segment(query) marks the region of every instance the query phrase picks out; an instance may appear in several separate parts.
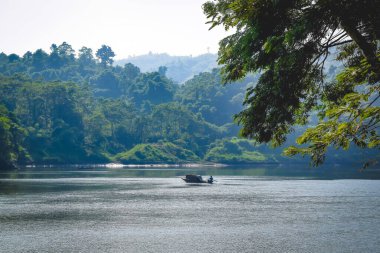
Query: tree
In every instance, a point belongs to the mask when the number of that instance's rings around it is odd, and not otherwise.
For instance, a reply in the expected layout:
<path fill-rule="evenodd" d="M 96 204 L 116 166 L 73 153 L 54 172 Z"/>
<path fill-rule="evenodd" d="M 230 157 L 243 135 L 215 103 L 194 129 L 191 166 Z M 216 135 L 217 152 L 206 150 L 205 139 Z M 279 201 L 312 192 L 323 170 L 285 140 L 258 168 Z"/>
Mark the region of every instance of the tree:
<path fill-rule="evenodd" d="M 39 71 L 43 70 L 46 66 L 47 61 L 49 56 L 46 52 L 41 49 L 39 49 L 35 51 L 32 56 L 32 66 L 33 66 L 35 71 Z"/>
<path fill-rule="evenodd" d="M 130 63 L 128 63 L 124 65 L 124 69 L 123 71 L 126 79 L 132 80 L 136 78 L 140 73 L 140 69 L 136 66 Z"/>
<path fill-rule="evenodd" d="M 158 71 L 159 74 L 163 76 L 166 76 L 166 73 L 168 68 L 165 66 L 159 66 Z"/>
<path fill-rule="evenodd" d="M 183 147 L 192 151 L 198 155 L 203 156 L 207 149 L 208 145 L 216 139 L 220 138 L 222 134 L 221 129 L 207 122 L 202 119 L 198 119 L 196 115 L 190 111 L 184 106 L 174 102 L 175 103 L 168 103 L 156 105 L 153 108 L 149 120 L 146 120 L 147 128 L 146 132 L 149 137 L 149 141 L 156 142 L 160 140 L 172 141 L 179 144 Z"/>
<path fill-rule="evenodd" d="M 173 99 L 174 94 L 177 87 L 173 82 L 164 76 L 161 75 L 157 72 L 153 72 L 151 73 L 145 73 L 141 74 L 136 78 L 134 83 L 129 87 L 128 91 L 129 95 L 133 96 L 137 105 L 141 105 L 144 101 L 148 101 L 153 104 L 157 104 L 169 102 Z"/>
<path fill-rule="evenodd" d="M 380 122 L 380 109 L 375 102 L 379 97 L 380 64 L 379 55 L 380 21 L 378 13 L 380 0 L 365 0 L 361 1 L 349 0 L 340 1 L 328 0 L 321 1 L 307 0 L 274 1 L 268 0 L 219 0 L 202 5 L 212 27 L 222 25 L 227 30 L 234 28 L 234 33 L 220 41 L 219 64 L 223 65 L 223 75 L 226 82 L 240 79 L 250 72 L 261 71 L 261 76 L 256 86 L 247 90 L 244 110 L 236 116 L 236 120 L 243 125 L 242 135 L 263 142 L 271 142 L 276 145 L 282 144 L 295 124 L 306 124 L 311 112 L 317 110 L 319 114 L 319 122 L 315 127 L 307 130 L 298 140 L 298 144 L 310 144 L 304 148 L 291 147 L 285 152 L 289 155 L 300 154 L 311 155 L 314 165 L 323 163 L 328 145 L 346 149 L 353 143 L 361 147 L 379 148 L 380 142 L 377 130 Z M 337 59 L 342 61 L 345 68 L 334 82 L 326 82 L 324 64 L 334 49 L 338 51 Z"/>
<path fill-rule="evenodd" d="M 121 95 L 121 93 L 119 85 L 120 81 L 118 77 L 115 73 L 110 70 L 104 70 L 97 75 L 91 79 L 91 83 L 96 87 L 95 89 L 96 95 L 98 95 L 106 97 L 117 97 Z"/>
<path fill-rule="evenodd" d="M 23 157 L 26 157 L 27 154 L 21 144 L 25 135 L 25 130 L 19 126 L 17 120 L 13 114 L 9 112 L 5 106 L 0 105 L 0 165 L 0 171 L 4 169 L 14 169 L 15 167 L 13 164 Z"/>
<path fill-rule="evenodd" d="M 58 46 L 56 44 L 52 44 L 50 48 L 51 50 L 51 54 L 50 52 L 48 63 L 49 61 L 49 66 L 56 69 L 61 67 L 63 64 L 63 62 L 59 54 L 58 50 Z"/>
<path fill-rule="evenodd" d="M 4 53 L 2 51 L 0 54 L 0 64 L 5 64 L 9 62 L 8 56 Z"/>
<path fill-rule="evenodd" d="M 106 45 L 102 45 L 102 47 L 96 51 L 96 57 L 100 59 L 100 60 L 103 65 L 103 66 L 112 65 L 113 61 L 113 59 L 112 59 L 115 55 L 115 54 L 110 47 Z"/>
<path fill-rule="evenodd" d="M 205 120 L 209 122 L 220 126 L 226 124 L 231 123 L 233 115 L 244 109 L 241 105 L 244 98 L 244 93 L 247 86 L 253 78 L 247 78 L 241 82 L 226 86 L 221 84 L 220 69 L 214 69 L 210 72 L 200 73 L 180 86 L 176 95 L 176 99 L 194 113 L 200 113 Z"/>
<path fill-rule="evenodd" d="M 23 55 L 22 59 L 25 65 L 26 64 L 31 64 L 33 56 L 33 54 L 29 51 L 28 51 Z"/>
<path fill-rule="evenodd" d="M 80 49 L 79 50 L 79 55 L 78 60 L 81 66 L 84 66 L 89 65 L 87 66 L 93 65 L 94 61 L 93 52 L 91 48 L 83 47 Z"/>
<path fill-rule="evenodd" d="M 68 64 L 74 62 L 75 58 L 75 51 L 72 47 L 71 45 L 66 42 L 63 42 L 62 44 L 58 46 L 58 53 L 59 55 L 62 59 L 65 64 Z"/>
<path fill-rule="evenodd" d="M 8 57 L 8 59 L 10 63 L 15 62 L 20 60 L 20 57 L 16 54 L 10 54 Z"/>

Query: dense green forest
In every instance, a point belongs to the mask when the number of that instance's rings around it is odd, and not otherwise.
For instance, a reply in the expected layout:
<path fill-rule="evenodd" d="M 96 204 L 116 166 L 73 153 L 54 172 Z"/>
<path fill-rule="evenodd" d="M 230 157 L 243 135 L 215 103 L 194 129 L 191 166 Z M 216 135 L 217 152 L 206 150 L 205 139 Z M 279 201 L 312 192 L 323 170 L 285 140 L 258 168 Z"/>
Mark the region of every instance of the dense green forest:
<path fill-rule="evenodd" d="M 143 163 L 177 163 L 196 162 L 241 163 L 285 162 L 290 160 L 281 156 L 281 149 L 273 149 L 266 145 L 259 145 L 250 140 L 237 139 L 239 128 L 233 121 L 233 115 L 242 110 L 245 91 L 256 83 L 258 75 L 250 75 L 242 80 L 226 86 L 222 84 L 219 69 L 200 73 L 181 85 L 167 77 L 168 66 L 160 66 L 156 71 L 142 73 L 139 68 L 130 63 L 120 66 L 113 66 L 113 58 L 115 54 L 109 46 L 103 46 L 94 53 L 90 48 L 82 47 L 77 54 L 69 44 L 64 42 L 60 45 L 52 44 L 49 54 L 40 48 L 34 52 L 27 52 L 22 56 L 0 53 L 0 169 L 10 168 L 15 164 L 72 164 L 117 162 L 138 164 Z M 366 150 L 354 151 L 348 156 L 336 153 L 334 157 L 337 161 L 352 161 L 365 156 Z M 306 162 L 297 156 L 290 161 Z M 290 135 L 289 142 L 294 141 Z"/>

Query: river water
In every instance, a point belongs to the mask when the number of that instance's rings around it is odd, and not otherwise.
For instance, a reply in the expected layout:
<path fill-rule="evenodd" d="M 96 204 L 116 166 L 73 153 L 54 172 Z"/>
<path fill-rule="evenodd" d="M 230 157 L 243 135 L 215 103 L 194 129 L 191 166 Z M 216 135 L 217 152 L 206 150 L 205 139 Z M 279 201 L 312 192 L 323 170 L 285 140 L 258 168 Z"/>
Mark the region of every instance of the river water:
<path fill-rule="evenodd" d="M 185 168 L 137 169 L 77 168 L 41 168 L 25 169 L 17 172 L 0 174 L 0 252 L 380 252 L 380 170 L 374 169 L 359 173 L 356 169 L 341 167 L 315 169 L 275 166 L 262 167 L 208 168 L 201 167 Z M 211 175 L 218 181 L 214 184 L 186 184 L 178 177 L 188 173 Z"/>

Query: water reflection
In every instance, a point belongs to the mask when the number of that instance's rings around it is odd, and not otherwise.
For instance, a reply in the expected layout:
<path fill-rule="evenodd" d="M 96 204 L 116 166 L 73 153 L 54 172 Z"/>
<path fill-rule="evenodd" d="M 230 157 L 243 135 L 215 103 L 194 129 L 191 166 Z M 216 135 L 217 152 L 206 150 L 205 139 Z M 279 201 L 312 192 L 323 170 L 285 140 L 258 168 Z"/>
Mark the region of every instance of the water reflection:
<path fill-rule="evenodd" d="M 309 167 L 304 165 L 283 165 L 274 164 L 270 165 L 229 166 L 225 167 L 180 167 L 158 168 L 113 168 L 82 166 L 79 168 L 70 166 L 23 168 L 17 171 L 11 172 L 4 172 L 0 173 L 0 179 L 30 179 L 37 178 L 41 179 L 46 178 L 96 178 L 100 177 L 115 178 L 135 177 L 150 178 L 163 178 L 178 177 L 187 174 L 212 175 L 219 176 L 244 176 L 267 177 L 276 177 L 276 179 L 283 177 L 288 177 L 292 178 L 297 177 L 305 179 L 380 179 L 380 166 L 367 168 L 365 171 L 360 171 L 360 166 L 340 165 L 326 165 L 316 168 Z"/>
<path fill-rule="evenodd" d="M 227 176 L 244 177 L 242 180 L 276 180 L 299 179 L 380 179 L 380 169 L 373 167 L 361 173 L 356 166 L 325 166 L 317 168 L 311 168 L 299 165 L 259 165 L 257 166 L 239 166 L 217 167 L 194 167 L 152 168 L 123 168 L 87 167 L 76 168 L 71 166 L 65 167 L 45 168 L 47 167 L 25 168 L 18 171 L 0 173 L 0 194 L 9 194 L 55 192 L 82 190 L 106 190 L 116 185 L 118 179 L 122 179 L 145 178 L 150 180 L 154 178 L 171 178 L 180 177 L 186 174 L 213 175 L 217 181 L 219 177 L 224 177 L 225 183 L 229 182 Z M 150 182 L 151 186 L 155 182 Z M 134 184 L 129 184 L 131 188 Z M 125 184 L 125 180 L 121 183 Z"/>

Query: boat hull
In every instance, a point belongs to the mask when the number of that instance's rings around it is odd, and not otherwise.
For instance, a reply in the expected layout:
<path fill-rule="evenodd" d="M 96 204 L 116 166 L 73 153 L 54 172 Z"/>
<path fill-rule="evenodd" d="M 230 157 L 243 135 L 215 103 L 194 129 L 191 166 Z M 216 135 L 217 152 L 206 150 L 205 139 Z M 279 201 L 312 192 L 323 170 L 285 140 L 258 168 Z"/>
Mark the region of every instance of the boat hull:
<path fill-rule="evenodd" d="M 208 181 L 202 180 L 204 179 L 200 176 L 196 175 L 186 175 L 186 177 L 184 178 L 180 178 L 183 180 L 187 183 L 206 183 L 211 184 L 214 182 L 211 180 L 206 180 Z"/>

